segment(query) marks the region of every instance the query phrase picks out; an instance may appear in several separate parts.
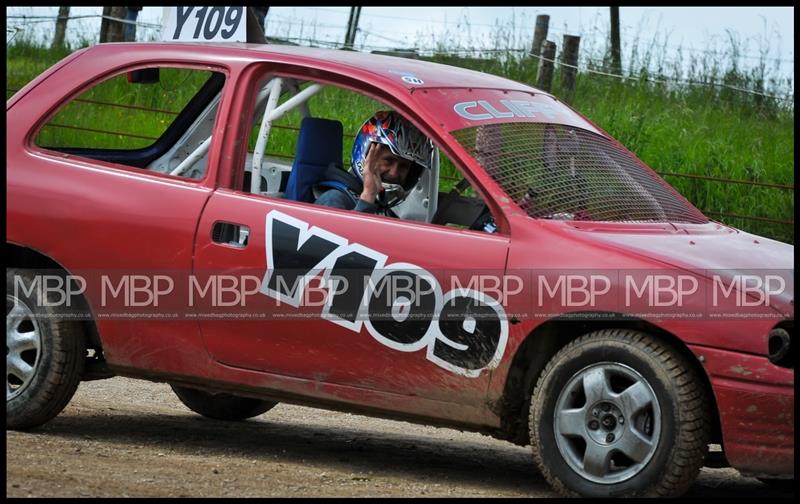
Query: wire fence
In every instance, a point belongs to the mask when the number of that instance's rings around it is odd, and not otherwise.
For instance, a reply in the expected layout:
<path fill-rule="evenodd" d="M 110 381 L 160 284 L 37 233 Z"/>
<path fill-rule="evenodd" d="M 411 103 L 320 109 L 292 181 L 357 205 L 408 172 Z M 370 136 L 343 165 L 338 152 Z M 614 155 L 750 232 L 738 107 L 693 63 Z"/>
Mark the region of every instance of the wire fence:
<path fill-rule="evenodd" d="M 790 191 L 794 191 L 794 186 L 790 185 L 766 182 L 718 177 L 703 175 L 671 172 L 657 171 L 658 175 L 703 180 L 728 184 L 737 184 L 749 186 L 760 187 Z M 128 109 L 172 115 L 178 116 L 179 111 L 161 109 L 132 105 L 77 98 L 72 101 L 77 102 L 117 108 Z M 158 139 L 155 137 L 139 136 L 130 134 L 123 132 L 117 132 L 62 125 L 50 124 L 53 126 L 113 134 L 117 135 L 151 139 Z M 299 127 L 287 125 L 280 125 L 274 124 L 274 128 L 299 131 Z M 355 138 L 356 135 L 344 133 L 344 137 Z M 7 88 L 7 91 L 13 93 L 20 89 Z"/>
<path fill-rule="evenodd" d="M 774 183 L 716 177 L 692 174 L 657 171 L 655 172 L 662 176 L 681 177 L 725 184 L 734 184 L 790 191 L 794 191 L 794 186 Z M 53 127 L 126 137 L 156 141 L 157 137 L 133 134 L 124 132 L 51 123 L 47 125 Z M 790 226 L 794 224 L 794 220 L 784 220 L 755 216 L 749 216 L 703 209 L 703 213 L 747 220 L 772 223 Z M 73 101 L 104 106 L 174 115 L 180 112 L 161 109 L 154 109 L 145 107 L 82 99 L 77 99 Z M 275 152 L 265 152 L 265 155 L 286 159 L 293 159 L 293 156 Z M 299 127 L 294 126 L 273 124 L 272 128 L 299 131 Z M 458 181 L 459 177 L 441 175 L 441 180 Z M 354 139 L 356 135 L 345 133 L 344 137 Z M 7 88 L 7 91 L 16 93 L 17 89 Z"/>
<path fill-rule="evenodd" d="M 742 215 L 738 214 L 705 209 L 700 209 L 701 212 L 708 215 L 716 215 L 724 217 L 735 218 L 752 221 L 771 223 L 794 227 L 794 220 L 783 220 L 766 217 Z M 460 177 L 454 176 L 440 175 L 440 179 L 452 182 L 456 182 L 461 180 Z M 736 181 L 739 182 L 746 183 L 749 181 Z M 656 171 L 656 173 L 663 174 L 660 172 Z"/>
<path fill-rule="evenodd" d="M 434 23 L 438 25 L 451 26 L 459 28 L 467 24 L 470 26 L 489 27 L 496 28 L 498 23 L 487 23 L 456 21 L 447 21 L 443 19 L 434 22 L 432 19 L 414 18 L 405 16 L 385 15 L 368 12 L 361 12 L 360 16 L 363 18 L 376 18 L 413 21 L 421 23 Z M 765 57 L 764 55 L 740 54 L 739 57 L 746 59 L 791 63 L 794 63 L 792 59 L 771 57 Z M 663 47 L 692 53 L 715 54 L 719 52 L 708 49 L 702 49 L 686 48 L 681 46 L 665 45 Z M 348 16 L 348 10 L 336 10 L 331 8 L 317 7 L 305 7 L 306 9 L 314 11 L 321 11 Z M 568 34 L 568 31 L 551 26 L 549 26 L 547 31 L 562 34 Z M 635 27 L 630 25 L 620 25 L 629 31 L 635 30 Z M 519 22 L 520 27 L 524 25 L 526 32 L 529 23 Z M 608 38 L 608 33 L 603 33 L 604 38 Z M 597 27 L 593 27 L 588 31 L 595 31 Z M 623 37 L 623 42 L 626 42 L 625 37 Z M 539 13 L 538 9 L 535 13 Z"/>
<path fill-rule="evenodd" d="M 505 48 L 501 49 L 466 47 L 453 49 L 444 51 L 440 48 L 409 47 L 402 50 L 425 54 L 465 54 L 470 55 L 500 53 L 514 53 L 551 63 L 567 68 L 572 68 L 580 72 L 628 81 L 668 84 L 679 84 L 689 86 L 711 86 L 776 100 L 785 103 L 794 103 L 794 93 L 791 92 L 784 96 L 748 89 L 722 82 L 705 80 L 701 81 L 686 79 L 655 78 L 650 76 L 638 76 L 630 69 L 619 74 L 602 71 L 595 68 L 605 66 L 602 61 L 581 57 L 582 65 L 572 65 L 559 60 L 546 58 L 542 55 L 533 53 L 530 49 L 514 48 Z M 66 20 L 101 18 L 150 29 L 161 30 L 161 25 L 128 20 L 100 14 L 93 15 L 68 16 Z M 288 41 L 304 42 L 309 45 L 318 47 L 339 48 L 344 46 L 343 42 L 328 41 L 310 38 L 301 38 L 283 37 Z M 25 24 L 48 22 L 55 22 L 60 16 L 9 15 L 7 19 L 19 19 Z M 397 51 L 397 47 L 360 44 L 359 49 Z M 406 42 L 387 37 L 361 28 L 359 31 L 389 41 L 402 44 Z M 283 24 L 297 25 L 301 24 L 281 18 L 276 19 Z M 340 25 L 316 24 L 313 26 L 339 28 Z M 15 34 L 24 27 L 14 26 Z M 267 22 L 277 20 L 268 17 Z M 793 64 L 793 60 L 783 60 Z"/>
<path fill-rule="evenodd" d="M 623 80 L 642 81 L 654 83 L 668 84 L 673 83 L 691 85 L 699 85 L 719 87 L 730 89 L 736 91 L 773 99 L 780 101 L 794 102 L 794 96 L 783 97 L 759 92 L 723 83 L 710 81 L 711 82 L 696 81 L 681 79 L 659 79 L 651 77 L 639 77 L 628 75 L 628 76 L 610 73 L 588 68 L 581 69 L 576 65 L 572 65 L 559 60 L 546 58 L 542 55 L 537 55 L 531 52 L 527 52 L 527 56 L 537 58 L 541 61 L 553 63 L 557 63 L 561 66 L 575 69 L 587 73 L 611 77 Z"/>
<path fill-rule="evenodd" d="M 133 24 L 137 26 L 161 30 L 163 25 L 138 21 L 131 21 L 126 19 L 114 17 L 108 15 L 96 14 L 87 15 L 69 16 L 62 18 L 59 16 L 40 16 L 14 15 L 5 16 L 9 19 L 18 19 L 23 20 L 24 24 L 31 24 L 43 22 L 54 22 L 60 19 L 71 20 L 97 18 L 103 18 L 108 20 L 115 21 L 125 24 Z M 32 20 L 26 23 L 25 22 L 26 20 Z"/>
<path fill-rule="evenodd" d="M 580 57 L 582 65 L 572 65 L 556 59 L 550 59 L 534 53 L 527 49 L 505 48 L 501 49 L 483 48 L 461 48 L 444 51 L 438 48 L 422 48 L 418 47 L 402 48 L 361 44 L 357 46 L 361 49 L 366 49 L 397 52 L 410 52 L 432 56 L 439 55 L 468 55 L 500 53 L 516 53 L 550 63 L 557 64 L 562 67 L 575 69 L 581 73 L 592 74 L 619 79 L 624 81 L 643 82 L 661 84 L 679 84 L 689 86 L 709 86 L 728 89 L 739 92 L 771 99 L 787 103 L 794 103 L 794 93 L 788 91 L 785 96 L 761 92 L 721 82 L 708 80 L 702 81 L 682 79 L 657 78 L 649 76 L 636 76 L 629 68 L 626 76 L 624 72 L 617 74 L 601 71 L 591 66 L 599 67 L 606 66 L 600 61 L 584 57 Z M 311 46 L 333 48 L 343 48 L 343 43 L 302 37 L 284 38 L 293 42 L 304 42 Z"/>
<path fill-rule="evenodd" d="M 85 15 L 71 15 L 63 18 L 67 20 L 102 18 L 126 24 L 134 24 L 140 27 L 162 30 L 162 24 L 133 21 L 101 14 L 87 14 Z M 272 15 L 265 19 L 267 23 L 278 21 L 282 25 L 290 25 L 341 29 L 344 25 L 338 24 L 318 23 L 315 18 L 312 22 L 301 21 Z M 25 24 L 31 24 L 47 22 L 54 22 L 61 17 L 54 15 L 7 15 L 6 18 L 20 20 Z M 764 55 L 740 54 L 737 56 L 744 59 L 790 63 L 794 63 L 793 59 L 770 57 Z M 434 22 L 430 19 L 422 19 L 370 13 L 362 13 L 361 16 L 368 18 L 376 18 L 400 20 L 410 20 L 422 22 Z M 697 49 L 680 46 L 665 45 L 662 46 L 684 52 L 720 55 L 718 51 L 707 49 Z M 443 21 L 435 21 L 434 24 L 460 27 L 466 23 L 460 21 Z M 329 8 L 315 7 L 305 7 L 315 11 L 322 11 L 347 15 L 346 11 L 338 11 Z M 497 23 L 478 23 L 468 22 L 469 26 L 497 27 Z M 568 35 L 569 31 L 550 26 L 547 31 Z M 373 32 L 358 27 L 359 32 L 382 38 Z M 523 52 L 527 49 L 509 48 L 501 51 Z M 382 37 L 386 40 L 399 43 L 404 43 L 404 41 L 387 37 Z M 480 49 L 466 48 L 467 51 L 487 51 L 487 49 Z M 388 31 L 381 29 L 386 33 L 394 33 Z M 22 28 L 18 25 L 13 28 Z M 589 30 L 595 31 L 596 27 Z M 327 43 L 329 41 L 317 41 Z M 391 47 L 382 47 L 387 49 Z"/>
<path fill-rule="evenodd" d="M 540 64 L 544 61 L 575 69 L 579 72 L 630 81 L 640 81 L 663 84 L 677 84 L 689 86 L 711 86 L 785 102 L 794 102 L 794 95 L 782 96 L 760 92 L 721 82 L 658 78 L 631 75 L 628 69 L 628 75 L 605 72 L 592 67 L 603 67 L 603 62 L 583 57 L 578 65 L 571 65 L 556 59 L 549 59 L 533 53 L 528 49 L 506 48 L 501 49 L 466 47 L 447 50 L 440 48 L 411 47 L 405 48 L 362 44 L 356 46 L 361 50 L 392 51 L 404 51 L 418 54 L 443 55 L 467 55 L 467 57 L 478 55 L 515 53 L 524 57 L 539 59 Z M 656 171 L 660 176 L 700 180 L 713 183 L 740 185 L 785 191 L 794 191 L 794 185 L 734 179 L 694 174 Z M 25 30 L 26 25 L 55 22 L 60 16 L 10 15 L 8 19 L 18 20 L 22 23 L 7 28 L 7 33 L 16 34 Z M 793 226 L 794 220 L 782 220 L 765 217 L 741 215 L 707 209 L 702 211 L 707 214 L 725 217 Z M 129 20 L 97 14 L 89 15 L 69 16 L 67 20 L 102 18 L 153 30 L 161 30 L 161 25 Z M 177 111 L 164 110 L 138 106 L 81 99 L 74 100 L 95 105 L 123 108 L 174 115 L 178 115 Z M 283 37 L 288 42 L 294 42 L 314 47 L 341 48 L 345 44 L 335 41 L 328 41 L 305 37 Z M 103 134 L 116 135 L 156 141 L 155 137 L 105 130 L 57 124 L 50 124 L 50 126 Z M 402 43 L 401 41 L 382 36 L 360 28 L 360 32 L 395 43 Z M 266 154 L 281 158 L 292 159 L 292 157 L 284 154 L 267 152 Z M 297 127 L 278 125 L 272 127 L 299 131 Z M 442 176 L 443 180 L 458 178 Z M 18 90 L 6 88 L 12 93 Z M 792 63 L 794 60 L 780 60 Z M 699 52 L 711 52 L 705 50 Z M 355 135 L 344 135 L 350 137 Z"/>
<path fill-rule="evenodd" d="M 361 18 L 367 18 L 401 20 L 435 24 L 439 26 L 451 26 L 457 28 L 467 26 L 498 28 L 498 23 L 482 23 L 463 20 L 455 21 L 424 19 L 405 16 L 385 15 L 368 12 L 361 12 Z M 285 18 L 270 15 L 267 21 L 279 21 L 281 25 L 299 25 L 317 27 L 332 27 L 341 28 L 342 25 L 319 24 L 314 16 L 311 22 Z M 745 59 L 789 63 L 794 64 L 792 59 L 750 54 L 739 54 L 738 57 Z M 719 54 L 718 51 L 707 49 L 699 49 L 664 44 L 661 47 L 677 50 L 682 52 L 708 54 Z M 321 7 L 303 7 L 307 10 L 323 12 L 328 18 L 327 13 L 338 14 L 344 16 L 349 14 L 347 10 L 339 10 Z M 550 26 L 548 32 L 563 34 L 571 34 L 569 31 Z M 514 24 L 514 29 L 518 27 L 527 32 L 529 23 L 523 21 Z M 630 32 L 636 29 L 630 25 L 621 25 Z M 399 33 L 388 30 L 382 25 L 382 33 Z M 622 41 L 628 45 L 632 40 L 623 36 Z M 359 32 L 377 35 L 358 27 Z M 595 25 L 587 31 L 594 32 L 599 31 Z M 603 31 L 602 35 L 604 39 L 608 39 L 608 33 Z M 382 37 L 388 40 L 398 40 Z M 344 23 L 344 17 L 341 22 Z"/>
<path fill-rule="evenodd" d="M 58 16 L 11 15 L 6 16 L 7 19 L 19 20 L 21 23 L 10 26 L 7 26 L 7 34 L 12 34 L 7 39 L 7 45 L 11 43 L 18 34 L 24 32 L 28 26 L 46 23 L 53 23 L 61 19 L 68 21 L 73 20 L 98 19 L 105 19 L 157 31 L 160 32 L 163 27 L 159 24 L 149 23 L 138 21 L 134 21 L 101 14 L 89 14 L 85 15 L 73 15 L 64 17 Z"/>

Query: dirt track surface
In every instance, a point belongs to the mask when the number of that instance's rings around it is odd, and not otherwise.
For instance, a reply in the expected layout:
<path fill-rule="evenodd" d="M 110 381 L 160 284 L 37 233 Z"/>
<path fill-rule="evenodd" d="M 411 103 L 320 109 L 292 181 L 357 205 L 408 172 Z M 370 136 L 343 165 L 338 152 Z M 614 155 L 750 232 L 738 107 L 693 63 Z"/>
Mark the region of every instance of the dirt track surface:
<path fill-rule="evenodd" d="M 50 423 L 29 432 L 7 432 L 7 497 L 54 497 L 115 496 L 147 497 L 306 496 L 454 496 L 555 497 L 534 465 L 529 450 L 476 434 L 284 404 L 253 420 L 235 423 L 212 420 L 196 415 L 182 405 L 167 384 L 120 378 L 82 383 L 68 407 Z M 771 489 L 755 479 L 742 477 L 734 469 L 703 469 L 688 496 L 761 498 L 788 496 Z"/>

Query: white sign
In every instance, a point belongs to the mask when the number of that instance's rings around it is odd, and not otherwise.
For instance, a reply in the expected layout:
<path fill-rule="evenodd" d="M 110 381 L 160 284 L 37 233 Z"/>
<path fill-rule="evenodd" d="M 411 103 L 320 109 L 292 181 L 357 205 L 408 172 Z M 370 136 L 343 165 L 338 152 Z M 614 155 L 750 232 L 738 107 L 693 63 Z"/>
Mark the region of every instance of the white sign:
<path fill-rule="evenodd" d="M 246 7 L 216 7 L 164 7 L 162 40 L 169 41 L 213 41 L 246 42 Z"/>

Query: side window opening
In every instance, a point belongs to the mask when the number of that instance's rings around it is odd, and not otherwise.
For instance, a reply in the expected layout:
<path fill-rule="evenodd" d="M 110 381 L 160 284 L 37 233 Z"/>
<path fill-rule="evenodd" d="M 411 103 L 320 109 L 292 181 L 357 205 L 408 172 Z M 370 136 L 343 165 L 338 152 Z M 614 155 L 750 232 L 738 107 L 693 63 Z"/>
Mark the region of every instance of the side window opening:
<path fill-rule="evenodd" d="M 437 210 L 432 222 L 454 228 L 481 230 L 488 232 L 496 232 L 496 226 L 492 215 L 480 194 L 472 188 L 469 183 L 451 161 L 443 156 L 440 163 L 440 177 Z"/>
<path fill-rule="evenodd" d="M 116 75 L 103 81 L 68 102 L 39 131 L 34 142 L 39 147 L 78 156 L 195 179 L 202 178 L 205 173 L 205 160 L 207 152 L 197 148 L 203 141 L 210 139 L 225 79 L 223 74 L 206 70 L 183 68 L 154 67 Z M 187 166 L 185 161 L 193 155 L 191 166 Z M 183 163 L 181 171 L 174 170 Z"/>
<path fill-rule="evenodd" d="M 253 187 L 252 182 L 253 163 L 264 114 L 269 100 L 270 86 L 278 79 L 273 79 L 268 81 L 258 94 L 248 144 L 244 178 L 241 189 L 246 192 L 260 193 L 267 196 L 283 198 L 287 181 L 297 154 L 298 140 L 303 117 L 313 117 L 339 121 L 342 125 L 342 139 L 341 168 L 346 171 L 350 169 L 350 154 L 357 129 L 361 124 L 358 120 L 361 113 L 368 114 L 386 107 L 378 102 L 362 95 L 332 86 L 322 86 L 310 81 L 296 81 L 289 79 L 281 79 L 281 95 L 273 109 L 287 111 L 271 123 L 265 143 L 261 165 L 261 181 L 259 186 Z M 287 110 L 283 108 L 289 100 L 301 93 L 310 93 L 311 86 L 320 86 L 319 91 Z"/>
<path fill-rule="evenodd" d="M 244 175 L 241 190 L 279 198 L 283 197 L 294 158 L 300 121 L 305 117 L 310 116 L 308 101 L 301 100 L 294 106 L 287 102 L 302 92 L 311 94 L 315 89 L 308 90 L 315 83 L 283 79 L 270 79 L 261 89 L 256 97 L 255 113 L 252 121 L 244 169 Z M 261 160 L 258 168 L 260 184 L 253 184 L 252 179 L 257 144 L 264 120 L 264 114 L 268 107 L 283 114 L 275 120 L 270 121 L 264 134 L 263 145 L 258 154 Z M 279 96 L 273 97 L 274 103 L 270 104 L 270 96 L 280 80 L 280 88 L 277 92 Z"/>
<path fill-rule="evenodd" d="M 294 165 L 300 166 L 309 158 L 314 162 L 324 163 L 331 158 L 343 173 L 351 170 L 351 155 L 355 138 L 364 121 L 379 111 L 392 110 L 388 105 L 347 89 L 286 78 L 274 77 L 266 81 L 256 96 L 246 156 L 238 190 L 273 198 L 285 198 L 289 178 Z M 391 209 L 399 218 L 431 223 L 457 228 L 494 232 L 493 220 L 485 203 L 466 181 L 459 185 L 458 181 L 463 179 L 455 165 L 435 147 L 430 170 L 423 170 L 417 183 L 402 202 Z M 314 129 L 325 135 L 341 135 L 341 154 L 329 152 L 337 142 L 327 142 L 328 136 L 324 136 L 322 141 L 310 142 L 313 152 L 309 153 L 301 136 Z M 306 125 L 305 133 L 300 133 L 306 118 L 315 123 L 312 129 Z M 280 82 L 279 95 L 272 96 L 276 82 Z M 277 117 L 264 118 L 266 111 L 272 111 Z M 314 186 L 314 198 L 321 194 L 320 187 Z M 253 183 L 254 172 L 258 172 L 258 183 Z M 443 201 L 448 209 L 443 212 L 439 206 Z"/>

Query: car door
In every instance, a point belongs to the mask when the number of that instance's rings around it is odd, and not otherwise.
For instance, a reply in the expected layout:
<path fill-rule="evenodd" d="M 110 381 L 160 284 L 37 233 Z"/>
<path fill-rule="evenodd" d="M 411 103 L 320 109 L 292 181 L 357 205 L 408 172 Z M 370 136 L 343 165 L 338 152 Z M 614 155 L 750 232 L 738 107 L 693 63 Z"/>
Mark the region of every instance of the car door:
<path fill-rule="evenodd" d="M 203 337 L 212 358 L 227 365 L 323 382 L 451 401 L 478 400 L 486 389 L 490 369 L 496 366 L 503 352 L 508 330 L 502 309 L 495 297 L 478 291 L 480 274 L 503 275 L 509 241 L 507 236 L 408 221 L 269 198 L 221 188 L 212 195 L 200 219 L 195 255 L 196 300 Z M 318 281 L 300 282 L 293 292 L 294 281 L 304 275 L 331 278 L 339 274 L 348 278 L 350 290 L 336 288 L 333 296 L 322 294 Z M 411 281 L 420 296 L 410 303 L 414 295 L 379 290 L 397 280 Z"/>

